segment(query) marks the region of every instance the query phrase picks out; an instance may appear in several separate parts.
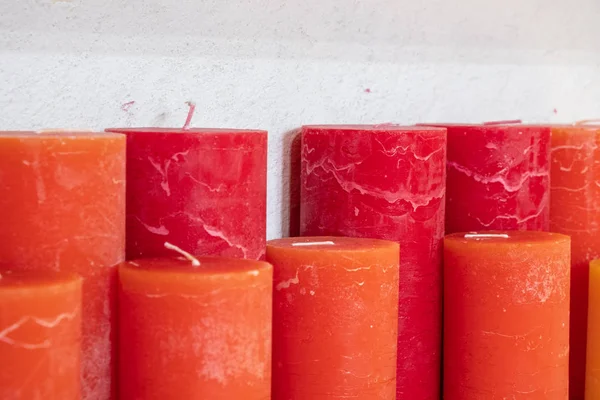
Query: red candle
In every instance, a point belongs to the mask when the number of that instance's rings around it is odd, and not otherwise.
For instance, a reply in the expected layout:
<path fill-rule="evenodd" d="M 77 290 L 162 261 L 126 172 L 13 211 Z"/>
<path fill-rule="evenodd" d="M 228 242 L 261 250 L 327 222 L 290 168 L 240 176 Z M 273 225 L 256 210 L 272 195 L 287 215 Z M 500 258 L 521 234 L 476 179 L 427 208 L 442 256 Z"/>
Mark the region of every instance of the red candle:
<path fill-rule="evenodd" d="M 146 257 L 168 256 L 169 252 L 162 246 L 165 241 L 175 243 L 195 254 L 214 255 L 259 259 L 264 256 L 266 236 L 266 172 L 267 132 L 255 130 L 130 128 L 109 130 L 127 134 L 127 259 Z"/>
<path fill-rule="evenodd" d="M 600 145 L 600 126 L 552 126 L 552 150 L 550 226 L 553 231 L 570 235 L 572 239 L 571 278 L 570 353 L 570 398 L 576 400 L 584 398 L 586 355 L 586 347 L 589 268 L 589 262 L 600 256 L 600 153 L 597 149 Z M 589 340 L 598 340 L 596 337 Z"/>
<path fill-rule="evenodd" d="M 273 268 L 270 264 L 260 261 L 211 257 L 199 257 L 191 260 L 172 258 L 144 259 L 123 263 L 119 270 L 120 284 L 120 395 L 123 400 L 185 400 L 189 399 L 260 400 L 270 399 L 271 383 L 271 340 Z"/>
<path fill-rule="evenodd" d="M 83 323 L 82 352 L 82 398 L 88 400 L 107 400 L 117 392 L 112 379 L 115 373 L 112 323 L 114 319 L 116 272 L 116 265 L 124 260 L 125 228 L 125 136 L 116 134 L 104 133 L 46 131 L 41 133 L 27 132 L 0 132 L 0 248 L 0 262 L 14 270 L 53 270 L 79 273 L 84 278 L 82 314 Z"/>
<path fill-rule="evenodd" d="M 0 398 L 6 400 L 19 399 L 70 400 L 80 399 L 81 306 L 81 278 L 73 274 L 45 272 L 36 271 L 35 273 L 6 272 L 0 275 Z"/>
<path fill-rule="evenodd" d="M 441 242 L 444 232 L 444 211 L 446 130 L 441 128 L 411 127 L 381 125 L 377 126 L 307 126 L 303 128 L 302 143 L 301 235 L 335 235 L 378 238 L 401 242 L 397 384 L 397 398 L 426 400 L 439 399 L 441 344 L 441 300 L 442 290 L 441 267 Z"/>
<path fill-rule="evenodd" d="M 267 259 L 274 266 L 273 317 L 273 373 L 272 400 L 330 400 L 337 399 L 396 400 L 396 351 L 398 307 L 398 243 L 380 240 L 336 237 L 311 237 L 270 240 L 267 245 Z"/>
<path fill-rule="evenodd" d="M 446 213 L 446 233 L 483 230 L 549 230 L 549 217 L 550 181 L 549 177 L 550 129 L 546 127 L 518 125 L 501 125 L 491 124 L 477 125 L 439 124 L 448 130 Z"/>

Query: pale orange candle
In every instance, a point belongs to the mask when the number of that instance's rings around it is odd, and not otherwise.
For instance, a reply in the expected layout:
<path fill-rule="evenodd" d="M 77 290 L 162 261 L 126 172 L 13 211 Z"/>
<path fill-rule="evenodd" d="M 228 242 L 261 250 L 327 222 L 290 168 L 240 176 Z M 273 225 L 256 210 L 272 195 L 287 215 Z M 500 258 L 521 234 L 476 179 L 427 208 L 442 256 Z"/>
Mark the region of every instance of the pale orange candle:
<path fill-rule="evenodd" d="M 75 400 L 80 399 L 81 299 L 81 278 L 72 274 L 47 272 L 26 273 L 22 272 L 4 272 L 0 277 L 0 400 Z"/>

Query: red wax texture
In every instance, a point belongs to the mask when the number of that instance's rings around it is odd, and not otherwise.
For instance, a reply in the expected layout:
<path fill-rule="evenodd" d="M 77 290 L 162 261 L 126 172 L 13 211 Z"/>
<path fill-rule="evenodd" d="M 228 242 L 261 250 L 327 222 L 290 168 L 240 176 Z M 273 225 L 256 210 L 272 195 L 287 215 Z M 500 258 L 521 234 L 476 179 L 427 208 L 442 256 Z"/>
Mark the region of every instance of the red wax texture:
<path fill-rule="evenodd" d="M 127 134 L 127 259 L 164 256 L 171 256 L 171 251 L 164 248 L 164 241 L 172 243 L 194 254 L 203 255 L 215 255 L 254 259 L 264 258 L 266 235 L 266 179 L 267 135 L 265 131 L 245 130 L 195 129 L 184 130 L 152 128 L 109 129 Z"/>
<path fill-rule="evenodd" d="M 441 265 L 441 242 L 444 232 L 444 209 L 446 146 L 446 132 L 444 128 L 384 126 L 309 126 L 302 128 L 301 235 L 333 235 L 387 239 L 401 242 L 397 382 L 397 395 L 399 399 L 439 399 L 441 351 L 441 304 L 442 288 Z"/>
<path fill-rule="evenodd" d="M 113 344 L 114 337 L 116 266 L 124 260 L 125 234 L 125 136 L 109 133 L 59 132 L 36 133 L 30 132 L 0 133 L 0 249 L 0 273 L 8 268 L 15 270 L 52 270 L 77 273 L 84 278 L 82 300 L 82 399 L 87 400 L 107 400 L 116 394 L 114 359 L 116 348 Z"/>
<path fill-rule="evenodd" d="M 189 261 L 171 258 L 135 260 L 125 263 L 119 268 L 120 286 L 120 399 L 127 400 L 265 400 L 270 398 L 271 384 L 271 353 L 273 269 L 270 264 L 260 261 L 212 257 L 199 257 L 200 266 L 193 266 Z"/>
<path fill-rule="evenodd" d="M 549 177 L 550 135 L 550 128 L 516 125 L 449 125 L 444 125 L 448 130 L 446 211 L 446 233 L 485 230 L 549 230 L 549 217 L 550 181 Z"/>
<path fill-rule="evenodd" d="M 586 351 L 589 269 L 589 261 L 600 257 L 600 150 L 600 126 L 552 126 L 552 151 L 550 223 L 551 230 L 571 236 L 572 240 L 570 338 L 570 399 L 575 400 L 584 398 L 586 355 Z M 594 343 L 599 338 L 587 338 Z"/>

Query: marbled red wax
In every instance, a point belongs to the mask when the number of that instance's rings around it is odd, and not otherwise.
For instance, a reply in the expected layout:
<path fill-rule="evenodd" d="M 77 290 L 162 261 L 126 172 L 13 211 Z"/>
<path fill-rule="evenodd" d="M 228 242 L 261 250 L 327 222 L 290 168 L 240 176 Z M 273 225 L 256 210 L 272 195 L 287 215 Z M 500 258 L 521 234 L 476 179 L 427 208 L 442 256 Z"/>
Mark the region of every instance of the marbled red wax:
<path fill-rule="evenodd" d="M 519 125 L 475 125 L 439 124 L 448 129 L 446 215 L 446 233 L 486 230 L 549 230 L 550 168 L 550 129 L 546 127 Z"/>
<path fill-rule="evenodd" d="M 180 129 L 137 128 L 133 129 L 109 129 L 127 135 L 127 259 L 167 256 L 173 254 L 162 245 L 167 241 L 197 255 L 214 255 L 253 259 L 264 258 L 266 242 L 266 180 L 267 132 L 257 130 L 207 129 Z"/>
<path fill-rule="evenodd" d="M 307 126 L 303 128 L 302 139 L 301 235 L 330 235 L 387 239 L 400 242 L 400 276 L 397 393 L 398 399 L 438 400 L 440 395 L 441 343 L 441 301 L 442 287 L 441 264 L 441 243 L 444 233 L 444 214 L 446 162 L 446 129 L 435 128 L 379 125 L 375 126 Z"/>

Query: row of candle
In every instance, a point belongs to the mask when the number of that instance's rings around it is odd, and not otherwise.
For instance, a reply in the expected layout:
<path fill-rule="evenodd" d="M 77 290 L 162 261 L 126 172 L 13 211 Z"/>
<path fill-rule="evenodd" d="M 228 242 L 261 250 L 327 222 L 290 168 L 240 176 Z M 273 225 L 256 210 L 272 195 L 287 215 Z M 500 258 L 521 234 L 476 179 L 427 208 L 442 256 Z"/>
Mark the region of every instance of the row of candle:
<path fill-rule="evenodd" d="M 587 261 L 595 255 L 593 238 L 598 219 L 594 214 L 594 153 L 599 128 L 580 126 L 549 127 L 516 125 L 446 125 L 442 127 L 380 126 L 306 126 L 302 133 L 301 232 L 305 236 L 327 234 L 391 239 L 402 244 L 399 302 L 397 389 L 399 398 L 435 398 L 439 396 L 442 282 L 440 241 L 444 233 L 444 207 L 446 194 L 446 231 L 483 229 L 548 229 L 573 234 L 573 304 L 579 304 L 572 316 L 572 330 L 584 339 L 576 342 L 584 353 L 571 364 L 571 391 L 582 390 L 585 361 L 585 320 L 587 301 Z M 162 244 L 168 240 L 195 254 L 215 254 L 259 259 L 265 257 L 266 133 L 261 131 L 136 129 L 116 131 L 127 134 L 127 154 L 124 137 L 116 134 L 36 133 L 2 133 L 2 182 L 8 195 L 0 199 L 4 228 L 0 228 L 0 263 L 3 269 L 36 269 L 71 270 L 84 276 L 83 313 L 83 398 L 104 399 L 115 393 L 114 379 L 114 316 L 116 265 L 123 261 L 125 217 L 124 212 L 125 158 L 127 162 L 127 259 L 170 255 Z M 549 202 L 551 157 L 552 161 L 552 207 Z"/>

